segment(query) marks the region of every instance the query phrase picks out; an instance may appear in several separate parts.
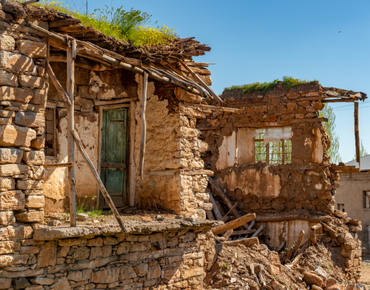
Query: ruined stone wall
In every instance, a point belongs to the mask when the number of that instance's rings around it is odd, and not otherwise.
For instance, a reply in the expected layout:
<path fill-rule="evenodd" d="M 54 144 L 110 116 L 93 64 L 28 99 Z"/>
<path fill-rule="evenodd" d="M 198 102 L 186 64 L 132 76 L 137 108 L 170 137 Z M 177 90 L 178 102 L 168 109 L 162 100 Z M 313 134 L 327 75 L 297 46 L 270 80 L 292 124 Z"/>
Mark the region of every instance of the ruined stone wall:
<path fill-rule="evenodd" d="M 202 285 L 205 274 L 205 269 L 213 257 L 208 253 L 213 252 L 214 242 L 205 234 L 211 223 L 199 225 L 181 225 L 181 221 L 173 223 L 134 224 L 135 230 L 123 234 L 117 225 L 108 224 L 104 225 L 72 228 L 55 227 L 57 228 L 43 227 L 33 229 L 29 226 L 8 227 L 8 232 L 3 232 L 0 243 L 0 289 L 23 289 L 27 287 L 34 289 L 93 289 L 97 288 L 118 289 L 142 289 L 148 287 L 152 289 L 202 289 Z"/>
<path fill-rule="evenodd" d="M 18 22 L 12 15 L 0 11 L 0 177 L 0 228 L 2 234 L 6 232 L 5 226 L 19 222 L 36 222 L 43 221 L 44 214 L 43 209 L 45 201 L 43 196 L 44 176 L 44 170 L 43 166 L 45 158 L 43 149 L 45 141 L 44 132 L 45 123 L 44 112 L 48 85 L 45 73 L 46 40 L 31 33 L 22 21 Z M 23 230 L 13 231 L 13 233 L 23 235 Z M 48 25 L 40 22 L 39 25 Z"/>
<path fill-rule="evenodd" d="M 301 85 L 285 91 L 281 85 L 266 93 L 256 93 L 248 95 L 243 95 L 237 91 L 225 91 L 223 95 L 225 102 L 225 106 L 233 108 L 229 110 L 220 108 L 214 111 L 205 119 L 199 122 L 199 128 L 202 132 L 202 136 L 209 145 L 209 149 L 203 156 L 207 169 L 215 170 L 215 178 L 233 202 L 238 201 L 238 207 L 245 212 L 268 213 L 273 213 L 298 209 L 330 213 L 334 208 L 334 199 L 336 182 L 339 178 L 336 172 L 329 169 L 330 161 L 327 152 L 330 145 L 330 141 L 321 122 L 317 121 L 318 113 L 324 106 L 319 99 L 323 96 L 323 91 L 320 85 L 313 83 L 306 85 Z M 254 139 L 262 128 L 273 128 L 280 134 L 284 135 L 286 130 L 292 143 L 292 164 L 269 164 L 260 162 L 255 163 Z M 275 140 L 280 140 L 278 135 Z"/>

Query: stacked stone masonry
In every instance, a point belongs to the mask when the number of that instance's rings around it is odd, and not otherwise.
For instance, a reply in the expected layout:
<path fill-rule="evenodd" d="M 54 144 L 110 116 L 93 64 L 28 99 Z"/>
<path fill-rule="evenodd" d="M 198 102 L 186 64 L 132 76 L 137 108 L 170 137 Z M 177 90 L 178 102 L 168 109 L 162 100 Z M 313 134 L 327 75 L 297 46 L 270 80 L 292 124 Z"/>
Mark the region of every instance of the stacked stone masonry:
<path fill-rule="evenodd" d="M 19 222 L 38 222 L 43 221 L 45 200 L 43 195 L 44 173 L 43 165 L 45 158 L 43 147 L 45 141 L 44 132 L 45 123 L 44 114 L 48 85 L 45 73 L 46 41 L 38 37 L 21 33 L 28 28 L 20 24 L 15 27 L 2 20 L 12 21 L 12 16 L 3 12 L 0 16 L 2 25 L 0 33 L 0 223 L 2 231 L 6 231 L 6 226 Z"/>

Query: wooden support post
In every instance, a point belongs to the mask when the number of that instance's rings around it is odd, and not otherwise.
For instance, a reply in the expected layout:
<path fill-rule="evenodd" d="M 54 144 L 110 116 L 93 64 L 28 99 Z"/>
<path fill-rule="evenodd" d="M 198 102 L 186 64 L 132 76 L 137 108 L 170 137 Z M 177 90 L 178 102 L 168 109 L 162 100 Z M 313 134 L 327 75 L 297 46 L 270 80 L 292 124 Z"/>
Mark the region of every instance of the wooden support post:
<path fill-rule="evenodd" d="M 68 118 L 68 162 L 74 164 L 75 160 L 74 149 L 74 143 L 72 133 L 74 129 L 74 97 L 75 75 L 75 68 L 74 64 L 76 56 L 76 42 L 73 38 L 73 40 L 69 42 L 69 46 L 67 48 L 67 80 L 66 84 L 67 88 L 67 93 L 70 99 L 71 104 L 68 108 L 67 112 Z M 73 166 L 68 168 L 70 184 L 70 223 L 71 227 L 76 227 L 76 188 L 75 167 Z"/>
<path fill-rule="evenodd" d="M 130 186 L 129 193 L 129 205 L 134 208 L 135 204 L 136 182 L 136 173 L 135 158 L 134 154 L 135 148 L 135 129 L 136 125 L 135 114 L 135 102 L 131 100 L 130 105 L 130 137 L 129 141 L 130 151 L 130 157 L 129 155 L 130 161 L 130 179 L 129 188 Z"/>
<path fill-rule="evenodd" d="M 147 94 L 148 74 L 144 72 L 142 85 L 141 100 L 140 112 L 141 120 L 141 129 L 140 158 L 139 171 L 141 179 L 143 179 L 144 161 L 145 153 L 146 133 L 146 125 L 145 112 L 146 106 Z"/>
<path fill-rule="evenodd" d="M 78 134 L 75 130 L 72 130 L 72 135 L 78 147 L 86 161 L 91 171 L 100 190 L 110 208 L 114 214 L 122 230 L 125 231 L 123 222 L 113 202 L 102 181 L 101 180 L 99 175 L 94 165 L 83 146 L 82 142 Z"/>
<path fill-rule="evenodd" d="M 356 162 L 358 162 L 359 166 L 359 170 L 361 169 L 360 162 L 360 146 L 359 127 L 359 106 L 358 102 L 355 102 L 354 105 L 354 123 L 355 137 L 356 155 Z"/>

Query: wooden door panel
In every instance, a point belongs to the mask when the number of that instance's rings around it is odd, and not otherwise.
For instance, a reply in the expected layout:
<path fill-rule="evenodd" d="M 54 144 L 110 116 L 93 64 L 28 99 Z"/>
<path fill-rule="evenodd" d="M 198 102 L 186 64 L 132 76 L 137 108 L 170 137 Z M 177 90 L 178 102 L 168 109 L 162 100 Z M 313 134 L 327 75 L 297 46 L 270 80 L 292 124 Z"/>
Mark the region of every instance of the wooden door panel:
<path fill-rule="evenodd" d="M 117 206 L 126 204 L 127 194 L 127 170 L 128 166 L 127 161 L 127 138 L 128 134 L 127 129 L 127 116 L 128 118 L 127 108 L 116 108 L 114 109 L 103 109 L 103 114 L 101 152 L 101 177 L 103 182 L 115 205 Z M 101 205 L 106 206 L 105 200 L 100 199 Z"/>

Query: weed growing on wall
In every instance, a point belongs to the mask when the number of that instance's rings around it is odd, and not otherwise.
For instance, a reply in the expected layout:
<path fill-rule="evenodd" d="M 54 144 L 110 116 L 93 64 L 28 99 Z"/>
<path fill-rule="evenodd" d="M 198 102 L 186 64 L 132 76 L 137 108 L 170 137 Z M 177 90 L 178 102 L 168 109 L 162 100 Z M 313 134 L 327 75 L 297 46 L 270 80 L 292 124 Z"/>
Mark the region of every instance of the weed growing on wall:
<path fill-rule="evenodd" d="M 263 83 L 257 82 L 249 84 L 241 85 L 237 85 L 225 88 L 225 90 L 242 90 L 242 94 L 247 94 L 260 91 L 261 92 L 265 92 L 265 93 L 272 89 L 281 81 L 285 89 L 289 89 L 293 87 L 298 85 L 303 84 L 314 82 L 318 82 L 316 80 L 312 81 L 300 80 L 296 78 L 289 76 L 284 76 L 282 80 L 276 79 L 274 81 L 270 82 L 265 82 Z"/>
<path fill-rule="evenodd" d="M 120 40 L 124 40 L 129 43 L 139 47 L 142 46 L 147 46 L 166 45 L 174 41 L 178 36 L 174 30 L 164 25 L 161 27 L 153 27 L 149 26 L 149 22 L 152 15 L 132 8 L 130 11 L 123 10 L 122 7 L 114 10 L 113 6 L 110 10 L 107 5 L 102 9 L 95 9 L 93 13 L 86 15 L 80 13 L 75 9 L 73 9 L 68 5 L 61 1 L 42 0 L 41 4 L 35 4 L 69 14 L 80 20 L 85 26 L 90 26 L 106 35 L 114 37 Z"/>

